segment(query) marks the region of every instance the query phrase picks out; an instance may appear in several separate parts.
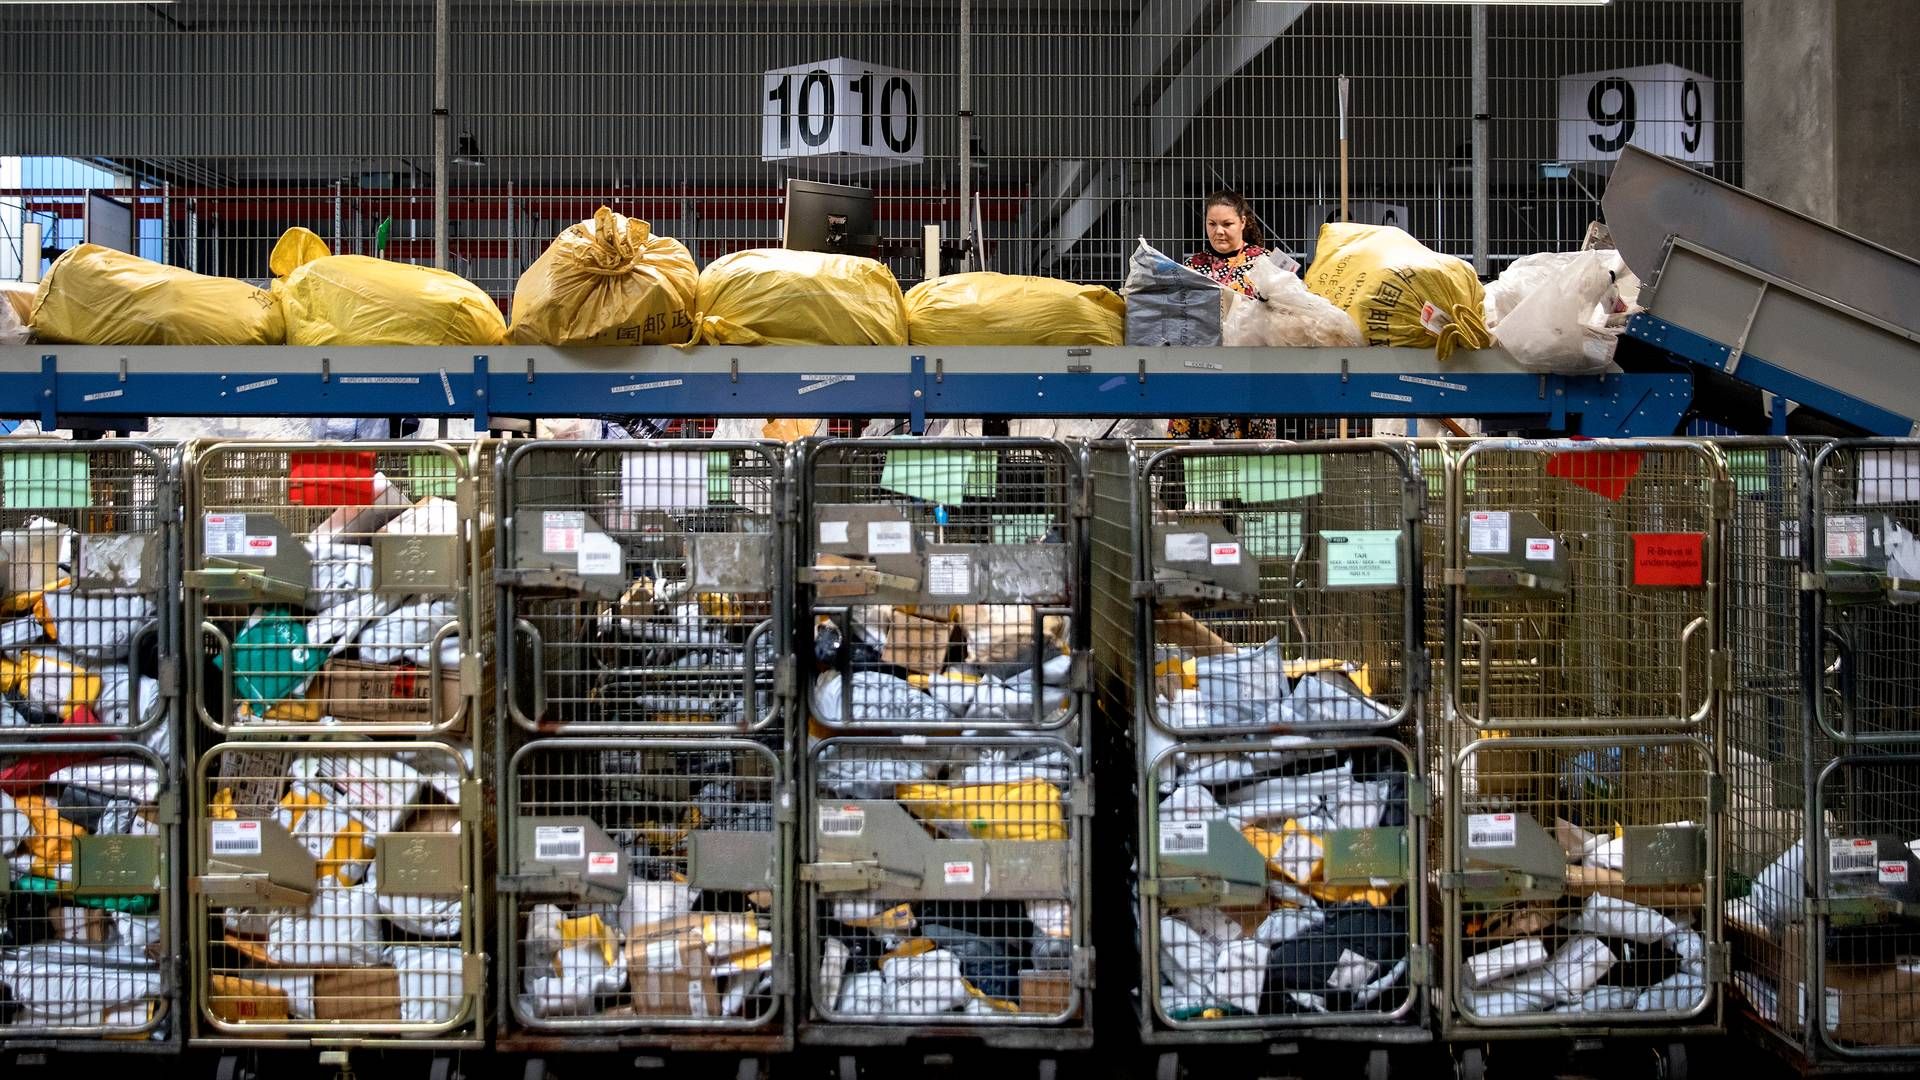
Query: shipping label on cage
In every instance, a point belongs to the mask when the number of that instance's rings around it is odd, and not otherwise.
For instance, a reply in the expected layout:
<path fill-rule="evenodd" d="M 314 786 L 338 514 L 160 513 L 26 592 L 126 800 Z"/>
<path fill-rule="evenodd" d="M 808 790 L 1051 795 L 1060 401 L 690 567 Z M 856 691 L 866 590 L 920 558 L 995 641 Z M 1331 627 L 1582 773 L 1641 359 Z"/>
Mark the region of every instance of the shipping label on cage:
<path fill-rule="evenodd" d="M 1528 538 L 1524 545 L 1524 556 L 1527 561 L 1554 561 L 1558 542 L 1553 538 Z"/>
<path fill-rule="evenodd" d="M 542 554 L 574 553 L 579 550 L 585 528 L 585 513 L 580 511 L 543 511 L 542 516 Z"/>
<path fill-rule="evenodd" d="M 945 884 L 949 886 L 970 886 L 975 884 L 975 863 L 969 862 L 948 861 L 943 864 L 943 879 Z"/>
<path fill-rule="evenodd" d="M 1504 555 L 1510 552 L 1511 530 L 1510 513 L 1505 511 L 1475 511 L 1468 514 L 1469 540 L 1468 549 L 1470 554 L 1491 554 Z"/>
<path fill-rule="evenodd" d="M 1160 829 L 1158 851 L 1163 856 L 1204 855 L 1209 854 L 1210 836 L 1208 821 L 1182 821 L 1178 822 L 1163 822 Z"/>
<path fill-rule="evenodd" d="M 1217 566 L 1236 566 L 1241 563 L 1242 553 L 1241 545 L 1237 542 L 1223 542 L 1211 544 L 1209 564 Z"/>
<path fill-rule="evenodd" d="M 534 831 L 535 849 L 534 856 L 537 861 L 577 861 L 586 858 L 586 841 L 584 828 L 580 826 L 537 826 Z"/>
<path fill-rule="evenodd" d="M 819 830 L 822 835 L 833 836 L 858 836 L 863 834 L 866 821 L 866 811 L 857 805 L 844 805 L 839 807 L 822 807 L 819 813 Z"/>
<path fill-rule="evenodd" d="M 1704 584 L 1704 533 L 1633 533 L 1633 585 L 1649 587 L 1697 587 Z"/>
<path fill-rule="evenodd" d="M 622 574 L 624 569 L 620 543 L 605 533 L 588 533 L 581 537 L 576 558 L 576 572 L 583 576 Z"/>
<path fill-rule="evenodd" d="M 972 593 L 972 558 L 963 554 L 935 554 L 928 557 L 928 593 L 937 596 L 966 596 Z"/>
<path fill-rule="evenodd" d="M 212 854 L 216 856 L 258 856 L 262 854 L 261 821 L 253 820 L 221 821 L 217 820 L 209 823 Z"/>
<path fill-rule="evenodd" d="M 1400 548 L 1401 534 L 1399 530 L 1323 530 L 1325 578 L 1325 586 L 1331 588 L 1357 588 L 1394 587 L 1400 583 Z"/>
<path fill-rule="evenodd" d="M 819 543 L 823 545 L 844 545 L 850 543 L 849 530 L 849 521 L 821 521 L 819 525 Z"/>
<path fill-rule="evenodd" d="M 1868 518 L 1864 515 L 1837 515 L 1827 518 L 1825 525 L 1825 557 L 1832 560 L 1858 560 L 1867 557 L 1869 531 Z"/>
<path fill-rule="evenodd" d="M 1910 880 L 1910 864 L 1902 859 L 1901 861 L 1882 861 L 1877 864 L 1877 879 L 1879 884 L 1904 885 L 1908 884 Z"/>
<path fill-rule="evenodd" d="M 1198 562 L 1207 561 L 1209 557 L 1210 540 L 1207 534 L 1203 532 L 1193 533 L 1167 533 L 1164 542 L 1164 562 Z"/>
<path fill-rule="evenodd" d="M 874 521 L 867 524 L 867 554 L 879 555 L 886 554 L 912 554 L 912 524 L 905 522 L 892 522 Z"/>
<path fill-rule="evenodd" d="M 1877 842 L 1866 838 L 1834 838 L 1829 840 L 1829 874 L 1842 874 L 1874 873 L 1879 863 Z"/>
<path fill-rule="evenodd" d="M 277 556 L 277 536 L 247 535 L 245 539 L 243 557 L 254 558 L 273 558 Z"/>
<path fill-rule="evenodd" d="M 609 851 L 595 851 L 588 856 L 587 874 L 592 875 L 614 875 L 620 872 L 620 857 L 618 853 Z"/>
<path fill-rule="evenodd" d="M 204 553 L 209 556 L 241 556 L 244 552 L 246 541 L 246 518 L 244 514 L 225 514 L 207 513 L 204 519 L 203 541 Z"/>
<path fill-rule="evenodd" d="M 1512 848 L 1517 846 L 1517 827 L 1515 815 L 1511 813 L 1469 815 L 1468 846 L 1472 848 L 1488 849 L 1493 848 Z"/>

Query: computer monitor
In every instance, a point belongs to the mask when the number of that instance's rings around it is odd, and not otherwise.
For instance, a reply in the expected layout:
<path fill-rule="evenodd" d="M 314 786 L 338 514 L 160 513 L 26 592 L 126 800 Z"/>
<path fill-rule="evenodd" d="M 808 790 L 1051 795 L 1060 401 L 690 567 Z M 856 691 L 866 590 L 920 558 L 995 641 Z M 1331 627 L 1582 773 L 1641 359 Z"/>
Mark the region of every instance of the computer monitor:
<path fill-rule="evenodd" d="M 84 208 L 84 241 L 129 253 L 136 253 L 136 229 L 132 204 L 88 190 Z"/>
<path fill-rule="evenodd" d="M 875 257 L 880 239 L 875 231 L 872 192 L 869 188 L 789 179 L 786 184 L 782 240 L 784 248 Z"/>

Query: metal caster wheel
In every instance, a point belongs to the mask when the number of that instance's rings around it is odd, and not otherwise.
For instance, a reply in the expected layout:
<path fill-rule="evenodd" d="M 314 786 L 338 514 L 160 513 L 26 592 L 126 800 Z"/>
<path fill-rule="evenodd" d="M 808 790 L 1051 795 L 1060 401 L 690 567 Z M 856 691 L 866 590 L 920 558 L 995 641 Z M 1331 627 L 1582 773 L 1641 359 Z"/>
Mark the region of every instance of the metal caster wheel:
<path fill-rule="evenodd" d="M 1383 1048 L 1377 1048 L 1368 1052 L 1365 1067 L 1365 1074 L 1366 1080 L 1389 1080 L 1391 1073 L 1391 1061 L 1387 1050 Z"/>
<path fill-rule="evenodd" d="M 1181 1065 L 1178 1054 L 1174 1052 L 1164 1052 L 1158 1057 L 1156 1072 L 1156 1080 L 1180 1080 L 1182 1073 Z"/>
<path fill-rule="evenodd" d="M 453 1058 L 445 1056 L 435 1056 L 430 1063 L 428 1080 L 461 1080 L 461 1076 L 454 1067 L 455 1063 Z"/>
<path fill-rule="evenodd" d="M 1479 1047 L 1471 1047 L 1461 1050 L 1456 1058 L 1455 1069 L 1456 1080 L 1486 1080 L 1486 1063 L 1484 1050 Z"/>
<path fill-rule="evenodd" d="M 243 1067 L 241 1059 L 236 1055 L 223 1055 L 216 1064 L 215 1080 L 254 1080 L 255 1075 L 253 1070 Z"/>
<path fill-rule="evenodd" d="M 1657 1053 L 1656 1068 L 1656 1077 L 1660 1080 L 1689 1080 L 1689 1062 L 1686 1045 L 1682 1043 L 1672 1043 Z"/>

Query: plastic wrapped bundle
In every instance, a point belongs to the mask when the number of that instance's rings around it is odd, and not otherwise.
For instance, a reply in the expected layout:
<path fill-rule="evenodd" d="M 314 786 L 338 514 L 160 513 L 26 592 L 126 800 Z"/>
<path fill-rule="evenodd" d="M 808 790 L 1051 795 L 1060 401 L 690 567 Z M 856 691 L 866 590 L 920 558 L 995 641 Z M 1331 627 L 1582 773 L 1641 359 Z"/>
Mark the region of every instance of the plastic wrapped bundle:
<path fill-rule="evenodd" d="M 734 345 L 904 345 L 907 340 L 907 314 L 898 283 L 883 263 L 855 256 L 777 249 L 756 249 L 732 253 L 709 264 L 699 277 L 696 322 L 698 343 Z"/>
<path fill-rule="evenodd" d="M 1056 279 L 982 272 L 951 275 L 924 282 L 905 293 L 909 343 L 932 345 L 1121 345 L 1124 303 L 1118 295 L 1103 286 L 1076 284 Z"/>

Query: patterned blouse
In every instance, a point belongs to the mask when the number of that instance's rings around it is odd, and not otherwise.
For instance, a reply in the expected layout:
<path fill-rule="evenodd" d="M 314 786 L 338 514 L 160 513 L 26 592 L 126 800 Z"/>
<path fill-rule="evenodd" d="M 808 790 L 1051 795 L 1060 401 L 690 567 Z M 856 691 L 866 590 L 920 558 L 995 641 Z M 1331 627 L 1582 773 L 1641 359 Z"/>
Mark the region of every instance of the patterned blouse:
<path fill-rule="evenodd" d="M 1273 418 L 1171 418 L 1168 423 L 1169 436 L 1178 439 L 1271 439 L 1276 437 L 1277 426 Z M 1255 288 L 1247 278 L 1248 268 L 1253 260 L 1267 256 L 1266 248 L 1249 244 L 1230 256 L 1220 256 L 1209 250 L 1197 252 L 1187 258 L 1185 265 L 1223 285 L 1252 296 Z"/>
<path fill-rule="evenodd" d="M 1254 295 L 1254 285 L 1247 278 L 1248 270 L 1253 261 L 1266 256 L 1268 251 L 1259 245 L 1247 244 L 1230 256 L 1220 256 L 1209 249 L 1197 252 L 1189 256 L 1185 264 L 1189 268 L 1203 274 L 1222 285 L 1248 295 Z"/>

